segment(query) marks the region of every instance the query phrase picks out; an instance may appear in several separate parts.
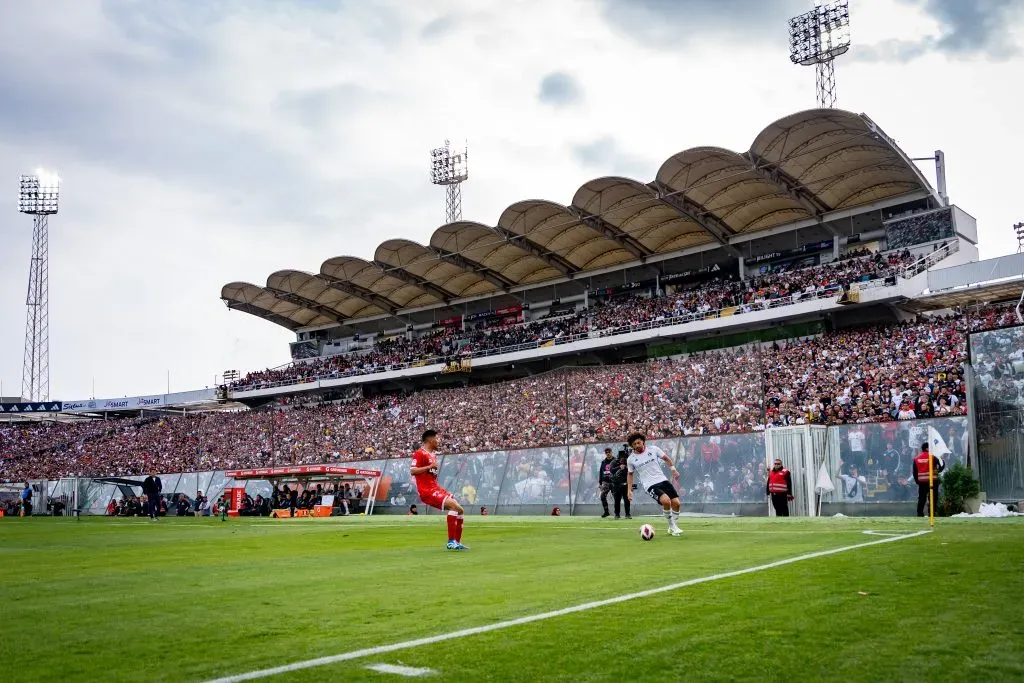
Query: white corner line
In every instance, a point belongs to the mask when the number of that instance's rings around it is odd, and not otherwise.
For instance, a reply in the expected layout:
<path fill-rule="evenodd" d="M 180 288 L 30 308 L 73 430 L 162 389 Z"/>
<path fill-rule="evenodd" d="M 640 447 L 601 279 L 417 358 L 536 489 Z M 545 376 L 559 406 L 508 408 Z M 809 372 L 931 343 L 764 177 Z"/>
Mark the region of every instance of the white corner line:
<path fill-rule="evenodd" d="M 817 558 L 829 556 L 857 549 L 928 535 L 931 530 L 923 530 L 903 535 L 888 537 L 826 550 L 812 552 L 751 567 L 688 580 L 659 587 L 537 614 L 412 640 L 295 662 L 290 664 L 212 679 L 205 683 L 238 683 L 351 660 L 365 658 L 495 631 L 647 597 L 709 582 L 745 575 Z"/>
<path fill-rule="evenodd" d="M 421 677 L 435 673 L 434 670 L 427 668 L 420 668 L 397 665 L 385 664 L 369 664 L 364 668 L 382 673 L 393 674 L 408 677 Z"/>

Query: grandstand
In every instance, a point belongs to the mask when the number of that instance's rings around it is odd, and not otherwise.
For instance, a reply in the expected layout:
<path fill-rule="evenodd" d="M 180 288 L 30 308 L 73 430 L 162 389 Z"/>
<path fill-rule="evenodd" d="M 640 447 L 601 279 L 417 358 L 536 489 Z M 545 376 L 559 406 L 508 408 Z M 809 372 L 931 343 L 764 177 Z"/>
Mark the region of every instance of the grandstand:
<path fill-rule="evenodd" d="M 1014 324 L 1012 308 L 998 305 L 1020 295 L 1021 255 L 979 263 L 975 220 L 935 191 L 902 150 L 867 116 L 835 110 L 814 110 L 791 115 L 766 127 L 743 154 L 717 148 L 694 148 L 669 157 L 651 183 L 606 177 L 585 183 L 567 206 L 539 200 L 514 203 L 493 226 L 465 221 L 439 227 L 425 246 L 406 240 L 383 241 L 370 261 L 351 256 L 329 258 L 316 274 L 284 269 L 271 275 L 264 287 L 232 282 L 221 291 L 227 305 L 295 331 L 290 365 L 249 372 L 228 386 L 173 395 L 63 402 L 64 413 L 81 421 L 0 428 L 2 479 L 106 478 L 157 471 L 168 473 L 174 490 L 218 492 L 233 485 L 227 470 L 344 462 L 384 472 L 379 510 L 400 509 L 409 485 L 404 458 L 426 424 L 446 435 L 442 479 L 498 512 L 536 512 L 553 503 L 584 514 L 597 502 L 586 480 L 604 445 L 616 446 L 624 433 L 635 428 L 661 440 L 692 484 L 683 499 L 691 510 L 765 514 L 759 480 L 775 434 L 787 429 L 827 429 L 801 474 L 803 482 L 824 462 L 839 485 L 854 461 L 865 470 L 866 501 L 898 505 L 873 510 L 903 512 L 906 473 L 899 469 L 927 424 L 940 430 L 958 459 L 967 463 L 967 332 Z M 108 483 L 77 485 L 87 509 L 102 509 L 114 491 Z M 872 451 L 894 453 L 887 468 L 850 445 L 864 443 Z M 809 514 L 811 491 L 797 502 Z"/>
<path fill-rule="evenodd" d="M 325 260 L 317 274 L 284 269 L 270 275 L 265 286 L 234 282 L 221 290 L 226 305 L 296 331 L 291 366 L 248 375 L 232 387 L 232 397 L 250 403 L 284 393 L 324 394 L 354 384 L 369 392 L 489 382 L 570 365 L 614 363 L 690 348 L 702 339 L 757 334 L 771 340 L 780 326 L 844 326 L 897 319 L 894 308 L 924 291 L 925 271 L 978 260 L 975 219 L 938 194 L 900 148 L 869 117 L 837 110 L 811 110 L 788 116 L 763 129 L 744 153 L 709 147 L 692 148 L 667 158 L 652 182 L 606 177 L 584 183 L 567 206 L 544 200 L 519 201 L 504 210 L 494 226 L 465 221 L 437 228 L 426 245 L 394 239 L 381 242 L 371 261 L 346 255 Z M 452 358 L 469 358 L 472 373 L 443 373 Z"/>

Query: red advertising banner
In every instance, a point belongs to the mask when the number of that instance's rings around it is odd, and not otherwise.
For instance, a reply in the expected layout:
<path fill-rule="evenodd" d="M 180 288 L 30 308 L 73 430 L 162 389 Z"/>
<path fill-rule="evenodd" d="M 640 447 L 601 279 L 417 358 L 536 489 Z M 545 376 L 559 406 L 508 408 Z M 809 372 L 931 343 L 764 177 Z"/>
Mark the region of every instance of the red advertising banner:
<path fill-rule="evenodd" d="M 233 479 L 264 479 L 274 477 L 292 477 L 306 475 L 314 476 L 321 475 L 332 475 L 374 477 L 380 476 L 381 471 L 347 467 L 326 465 L 306 465 L 298 466 L 259 468 L 229 471 L 225 472 L 225 477 Z"/>

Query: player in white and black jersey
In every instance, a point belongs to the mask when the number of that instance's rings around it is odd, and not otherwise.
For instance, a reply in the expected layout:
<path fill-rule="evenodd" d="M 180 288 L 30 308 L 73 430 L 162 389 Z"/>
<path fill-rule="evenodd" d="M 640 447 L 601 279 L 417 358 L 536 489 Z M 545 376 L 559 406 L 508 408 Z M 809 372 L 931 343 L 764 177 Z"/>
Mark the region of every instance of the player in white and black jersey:
<path fill-rule="evenodd" d="M 669 525 L 669 535 L 678 536 L 682 533 L 677 524 L 680 507 L 679 497 L 675 488 L 664 475 L 661 464 L 662 461 L 671 468 L 673 478 L 678 478 L 678 472 L 669 457 L 657 446 L 647 446 L 645 436 L 639 433 L 633 433 L 626 439 L 633 452 L 627 457 L 627 495 L 632 502 L 634 476 L 638 477 L 641 485 L 655 501 L 662 506 L 664 515 Z"/>

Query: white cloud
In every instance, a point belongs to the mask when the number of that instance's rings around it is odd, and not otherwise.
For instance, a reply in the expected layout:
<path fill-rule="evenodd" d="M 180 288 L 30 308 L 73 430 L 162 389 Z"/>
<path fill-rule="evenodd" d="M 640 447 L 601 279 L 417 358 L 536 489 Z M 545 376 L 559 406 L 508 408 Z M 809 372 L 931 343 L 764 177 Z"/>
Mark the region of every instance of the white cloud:
<path fill-rule="evenodd" d="M 443 194 L 427 182 L 427 151 L 447 138 L 469 141 L 471 177 L 464 190 L 464 215 L 491 224 L 508 204 L 530 196 L 568 202 L 580 183 L 621 166 L 649 181 L 661 160 L 686 147 L 709 144 L 743 150 L 764 124 L 813 104 L 813 71 L 790 65 L 784 46 L 698 31 L 678 45 L 640 41 L 592 3 L 529 1 L 511 9 L 499 2 L 292 4 L 263 2 L 200 4 L 68 0 L 6 7 L 0 37 L 0 177 L 12 178 L 40 164 L 58 169 L 65 181 L 61 212 L 51 223 L 51 357 L 53 397 L 72 399 L 88 395 L 94 375 L 98 395 L 162 392 L 168 367 L 173 390 L 204 386 L 225 368 L 253 369 L 286 361 L 290 333 L 243 313 L 227 312 L 218 298 L 221 285 L 234 279 L 261 283 L 278 268 L 316 269 L 324 259 L 345 253 L 369 258 L 380 240 L 397 236 L 424 241 L 443 218 Z M 1007 85 L 1021 74 L 1022 59 L 963 64 L 933 53 L 908 64 L 838 63 L 839 105 L 870 114 L 915 157 L 946 150 L 951 197 L 979 219 L 985 256 L 1012 251 L 1016 162 L 1007 151 L 1022 148 L 1019 95 Z M 1 197 L 0 302 L 0 373 L 6 394 L 19 383 L 30 220 L 17 214 L 12 190 Z M 876 42 L 894 37 L 893 11 L 931 25 L 920 8 L 880 1 L 856 7 L 854 33 Z M 586 100 L 574 107 L 549 107 L 537 101 L 539 83 L 548 73 L 570 73 Z M 600 168 L 578 150 L 597 152 L 611 167 Z M 763 31 L 785 32 L 785 13 Z M 715 19 L 709 4 L 690 23 Z"/>

